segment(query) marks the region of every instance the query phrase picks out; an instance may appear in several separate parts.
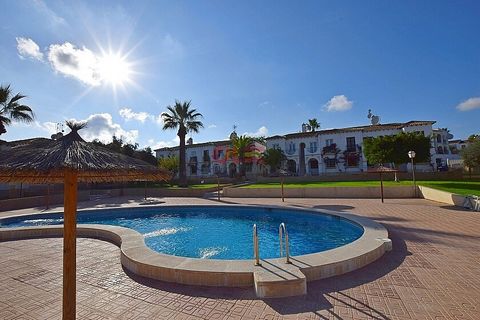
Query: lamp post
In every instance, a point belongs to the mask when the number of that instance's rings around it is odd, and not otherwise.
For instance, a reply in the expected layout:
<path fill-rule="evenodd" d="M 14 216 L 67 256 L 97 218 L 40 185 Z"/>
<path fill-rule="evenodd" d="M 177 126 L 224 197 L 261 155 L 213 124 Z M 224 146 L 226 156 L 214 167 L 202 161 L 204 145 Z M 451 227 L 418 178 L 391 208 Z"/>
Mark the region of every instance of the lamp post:
<path fill-rule="evenodd" d="M 408 152 L 408 155 L 411 160 L 412 170 L 412 177 L 414 189 L 414 197 L 416 197 L 417 196 L 415 176 L 414 161 L 414 159 L 416 155 L 415 150 L 414 152 L 413 150 Z"/>

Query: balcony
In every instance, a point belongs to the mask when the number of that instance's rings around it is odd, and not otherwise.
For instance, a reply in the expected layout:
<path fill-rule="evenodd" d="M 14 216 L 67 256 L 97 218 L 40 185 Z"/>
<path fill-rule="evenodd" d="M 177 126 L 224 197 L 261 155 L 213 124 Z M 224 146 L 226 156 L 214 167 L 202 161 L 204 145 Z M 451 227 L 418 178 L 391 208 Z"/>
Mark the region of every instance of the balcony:
<path fill-rule="evenodd" d="M 323 147 L 322 152 L 324 154 L 333 154 L 337 153 L 337 145 L 334 143 L 328 146 Z"/>
<path fill-rule="evenodd" d="M 361 146 L 357 144 L 358 145 L 353 145 L 347 146 L 346 152 L 350 152 L 349 153 L 353 152 L 357 152 L 361 153 L 362 151 L 362 150 Z"/>

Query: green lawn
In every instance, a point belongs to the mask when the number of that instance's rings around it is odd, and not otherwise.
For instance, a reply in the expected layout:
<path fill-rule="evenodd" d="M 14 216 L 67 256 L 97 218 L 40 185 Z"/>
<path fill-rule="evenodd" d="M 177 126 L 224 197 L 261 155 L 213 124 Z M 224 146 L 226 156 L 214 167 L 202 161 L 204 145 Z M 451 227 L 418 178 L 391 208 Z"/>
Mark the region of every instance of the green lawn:
<path fill-rule="evenodd" d="M 480 195 L 480 181 L 417 181 L 417 184 L 462 195 Z M 349 181 L 327 182 L 286 182 L 284 185 L 285 188 L 310 188 L 333 187 L 362 187 L 379 186 L 380 182 L 377 180 L 373 180 L 369 181 Z M 241 188 L 280 188 L 280 183 L 276 182 L 277 183 L 257 183 L 245 186 Z M 405 180 L 405 181 L 396 182 L 392 181 L 384 181 L 384 187 L 403 185 L 407 186 L 412 185 L 412 181 Z"/>

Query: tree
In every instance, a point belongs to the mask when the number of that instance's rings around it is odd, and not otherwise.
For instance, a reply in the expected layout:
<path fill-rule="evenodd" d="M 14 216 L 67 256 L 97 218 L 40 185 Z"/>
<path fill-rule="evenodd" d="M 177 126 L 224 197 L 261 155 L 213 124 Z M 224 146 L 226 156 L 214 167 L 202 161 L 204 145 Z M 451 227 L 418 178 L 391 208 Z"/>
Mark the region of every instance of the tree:
<path fill-rule="evenodd" d="M 480 139 L 475 139 L 475 141 L 471 143 L 471 144 L 461 151 L 461 154 L 464 161 L 464 165 L 468 167 L 470 175 L 471 173 L 471 169 L 480 167 Z"/>
<path fill-rule="evenodd" d="M 186 158 L 185 137 L 188 132 L 193 132 L 198 133 L 201 127 L 203 129 L 203 123 L 199 120 L 203 117 L 201 113 L 198 113 L 196 109 L 191 108 L 191 101 L 179 102 L 181 101 L 175 101 L 175 106 L 167 106 L 168 112 L 163 112 L 161 116 L 164 122 L 163 130 L 172 129 L 178 129 L 177 134 L 180 140 L 179 153 L 180 154 L 179 159 L 179 187 L 187 187 L 186 166 Z"/>
<path fill-rule="evenodd" d="M 179 169 L 179 157 L 177 156 L 171 156 L 167 157 L 164 157 L 159 159 L 158 164 L 159 167 L 167 170 L 171 172 L 173 177 L 178 173 Z"/>
<path fill-rule="evenodd" d="M 369 164 L 383 164 L 392 163 L 394 166 L 406 163 L 410 160 L 407 153 L 412 150 L 416 153 L 415 161 L 418 163 L 421 162 L 428 162 L 430 159 L 430 139 L 421 134 L 413 132 L 411 133 L 402 133 L 395 135 L 381 136 L 373 138 L 369 138 L 364 140 L 363 150 Z"/>
<path fill-rule="evenodd" d="M 155 166 L 158 164 L 157 160 L 152 151 L 150 147 L 146 147 L 143 149 L 138 149 L 138 143 L 133 144 L 124 142 L 122 138 L 118 138 L 115 136 L 112 137 L 112 142 L 106 144 L 97 139 L 93 140 L 92 143 L 97 145 L 119 153 L 127 155 L 134 158 L 142 160 Z"/>
<path fill-rule="evenodd" d="M 281 167 L 282 162 L 286 160 L 286 156 L 283 151 L 279 148 L 272 148 L 265 150 L 263 154 L 262 155 L 262 159 L 264 163 L 270 167 L 270 173 L 274 173 L 278 171 Z"/>
<path fill-rule="evenodd" d="M 240 135 L 242 136 L 234 137 L 231 143 L 231 149 L 228 151 L 231 158 L 237 158 L 239 162 L 240 176 L 244 177 L 246 173 L 245 170 L 245 163 L 246 161 L 250 162 L 253 157 L 259 153 L 255 145 L 255 142 L 260 142 L 264 138 L 256 138 L 245 135 Z"/>
<path fill-rule="evenodd" d="M 480 135 L 478 134 L 471 134 L 468 138 L 467 140 L 470 142 L 473 142 L 477 140 L 480 140 Z"/>
<path fill-rule="evenodd" d="M 310 127 L 312 132 L 315 132 L 317 128 L 318 130 L 320 127 L 320 123 L 318 123 L 316 118 L 312 118 L 314 119 L 308 119 L 308 124 Z"/>
<path fill-rule="evenodd" d="M 5 86 L 0 86 L 0 135 L 6 132 L 6 126 L 10 125 L 12 121 L 28 122 L 32 122 L 34 118 L 34 115 L 32 110 L 29 106 L 21 104 L 20 100 L 26 97 L 26 96 L 19 93 L 13 96 L 9 85 Z"/>

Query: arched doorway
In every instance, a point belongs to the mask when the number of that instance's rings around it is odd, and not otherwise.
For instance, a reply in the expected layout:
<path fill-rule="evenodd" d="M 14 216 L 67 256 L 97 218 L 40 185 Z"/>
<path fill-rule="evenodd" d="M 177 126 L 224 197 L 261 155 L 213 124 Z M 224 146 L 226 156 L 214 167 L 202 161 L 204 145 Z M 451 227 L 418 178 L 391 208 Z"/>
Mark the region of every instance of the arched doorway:
<path fill-rule="evenodd" d="M 309 174 L 312 175 L 318 175 L 319 173 L 319 163 L 317 159 L 313 158 L 311 158 L 308 162 Z"/>
<path fill-rule="evenodd" d="M 237 172 L 237 165 L 234 163 L 230 163 L 229 168 L 229 176 L 232 177 L 232 178 L 236 176 Z"/>
<path fill-rule="evenodd" d="M 294 160 L 291 159 L 287 161 L 287 169 L 290 174 L 296 174 L 297 172 L 296 168 L 296 164 L 295 160 Z"/>

